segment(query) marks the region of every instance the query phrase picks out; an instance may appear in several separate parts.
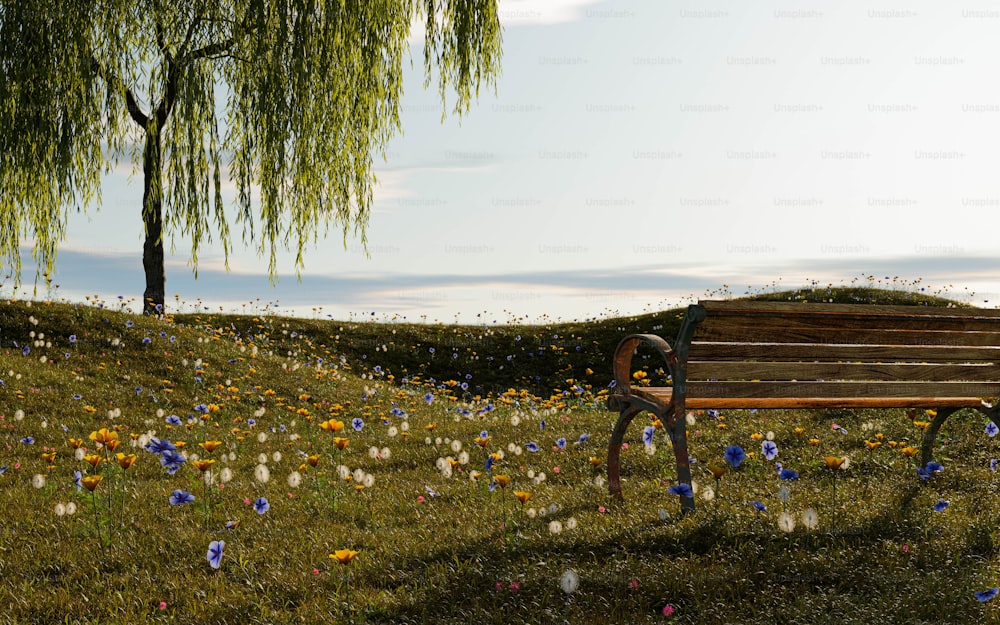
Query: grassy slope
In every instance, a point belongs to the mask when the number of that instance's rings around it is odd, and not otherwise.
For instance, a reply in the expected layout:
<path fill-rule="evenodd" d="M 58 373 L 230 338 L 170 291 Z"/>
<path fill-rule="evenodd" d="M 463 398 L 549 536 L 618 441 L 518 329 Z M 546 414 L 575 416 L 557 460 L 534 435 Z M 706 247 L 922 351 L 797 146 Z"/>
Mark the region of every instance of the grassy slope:
<path fill-rule="evenodd" d="M 670 336 L 679 310 L 630 319 L 532 328 L 352 324 L 294 319 L 184 316 L 161 322 L 94 308 L 5 302 L 0 305 L 0 395 L 3 399 L 0 505 L 0 622 L 344 622 L 344 569 L 326 555 L 345 546 L 359 550 L 349 591 L 357 622 L 655 622 L 668 602 L 679 622 L 886 622 L 997 621 L 991 604 L 978 604 L 971 593 L 998 584 L 996 479 L 986 466 L 997 452 L 978 418 L 955 416 L 941 436 L 944 473 L 921 485 L 909 460 L 887 441 L 916 441 L 920 433 L 902 413 L 731 412 L 718 421 L 699 414 L 691 431 L 692 453 L 704 467 L 732 443 L 756 449 L 750 434 L 773 431 L 782 462 L 801 473 L 799 482 L 780 483 L 771 464 L 756 456 L 723 478 L 713 501 L 699 500 L 699 514 L 680 518 L 676 499 L 664 493 L 674 470 L 665 439 L 653 456 L 642 452 L 637 422 L 623 462 L 627 504 L 613 507 L 590 457 L 603 458 L 612 416 L 602 409 L 596 390 L 605 387 L 612 347 L 625 332 L 654 331 Z M 110 488 L 121 472 L 105 466 L 98 502 L 105 545 L 96 536 L 91 498 L 72 486 L 72 472 L 90 466 L 74 458 L 69 442 L 98 428 L 119 426 L 125 449 L 140 456 L 121 489 Z M 152 455 L 132 446 L 131 435 L 146 437 L 152 432 L 230 467 L 234 477 L 207 497 L 191 464 L 169 477 Z M 488 450 L 505 452 L 495 471 L 512 476 L 512 487 L 491 493 L 467 477 L 486 457 L 473 440 L 485 428 L 491 436 Z M 331 416 L 366 421 L 345 451 L 332 458 L 331 436 L 315 425 Z M 914 300 L 906 294 L 843 290 L 799 295 L 846 300 Z M 374 475 L 374 485 L 361 491 L 336 477 L 335 462 Z M 204 559 L 207 545 L 218 538 L 227 542 L 223 568 L 214 572 Z M 850 469 L 835 477 L 821 462 L 828 453 L 851 457 Z M 580 573 L 580 589 L 567 599 L 557 582 L 569 567 Z M 531 392 L 476 401 L 473 395 L 522 385 L 528 378 Z M 471 458 L 446 478 L 436 465 L 465 451 Z M 190 490 L 198 503 L 174 507 L 166 502 L 173 489 Z M 788 535 L 777 529 L 776 516 L 787 507 L 799 526 Z M 806 532 L 799 515 L 809 506 L 819 512 L 819 527 Z M 263 495 L 272 509 L 260 516 L 243 502 Z M 267 484 L 253 478 L 262 453 L 272 474 Z M 196 444 L 209 438 L 223 441 L 223 449 L 207 455 Z M 301 453 L 322 455 L 317 469 L 301 468 Z M 76 515 L 55 515 L 57 503 L 77 503 Z M 533 493 L 523 509 L 511 496 L 514 488 Z M 883 433 L 887 444 L 872 452 L 863 443 Z M 194 408 L 201 404 L 219 406 L 205 421 Z M 164 417 L 173 414 L 192 423 L 168 428 Z M 471 373 L 469 392 L 440 382 L 463 381 Z M 849 429 L 847 437 L 830 430 L 833 417 Z M 46 447 L 57 451 L 52 467 L 39 456 Z M 203 503 L 211 499 L 213 516 L 206 530 Z M 703 468 L 695 473 L 702 488 L 713 484 Z M 285 480 L 295 470 L 304 478 L 296 489 Z M 942 514 L 931 509 L 940 498 L 952 503 Z M 763 501 L 769 512 L 757 514 L 749 500 Z M 529 440 L 541 445 L 538 454 L 522 451 Z M 239 519 L 240 529 L 226 533 L 222 524 Z M 564 451 L 552 448 L 559 436 L 570 440 Z M 35 474 L 48 477 L 41 489 L 31 486 Z M 107 515 L 109 491 L 121 498 Z M 787 503 L 778 496 L 780 486 L 791 486 Z M 371 447 L 391 454 L 381 458 L 368 455 Z"/>

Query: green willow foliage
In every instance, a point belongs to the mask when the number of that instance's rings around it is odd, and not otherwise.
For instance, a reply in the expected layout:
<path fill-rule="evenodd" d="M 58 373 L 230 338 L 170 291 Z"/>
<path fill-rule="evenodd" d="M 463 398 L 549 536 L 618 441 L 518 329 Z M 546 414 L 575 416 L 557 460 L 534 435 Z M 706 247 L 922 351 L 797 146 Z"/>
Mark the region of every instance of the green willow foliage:
<path fill-rule="evenodd" d="M 20 246 L 30 240 L 38 270 L 51 270 L 71 212 L 100 201 L 100 176 L 123 158 L 143 165 L 145 185 L 141 212 L 147 236 L 144 265 L 153 247 L 159 246 L 159 266 L 147 267 L 147 298 L 157 270 L 163 276 L 161 230 L 180 233 L 190 241 L 195 267 L 200 244 L 216 235 L 227 255 L 231 245 L 230 222 L 222 198 L 223 184 L 235 184 L 234 223 L 242 228 L 243 240 L 269 256 L 272 278 L 278 249 L 295 249 L 297 270 L 302 268 L 304 248 L 333 225 L 364 238 L 372 200 L 374 155 L 384 156 L 386 143 L 399 127 L 404 63 L 411 62 L 409 38 L 412 24 L 423 22 L 426 86 L 436 80 L 445 110 L 447 93 L 454 92 L 453 113 L 464 114 L 481 86 L 495 86 L 501 54 L 501 35 L 496 0 L 163 0 L 66 0 L 54 10 L 32 0 L 0 0 L 0 255 L 17 280 L 21 266 Z M 162 304 L 162 281 L 154 299 Z"/>

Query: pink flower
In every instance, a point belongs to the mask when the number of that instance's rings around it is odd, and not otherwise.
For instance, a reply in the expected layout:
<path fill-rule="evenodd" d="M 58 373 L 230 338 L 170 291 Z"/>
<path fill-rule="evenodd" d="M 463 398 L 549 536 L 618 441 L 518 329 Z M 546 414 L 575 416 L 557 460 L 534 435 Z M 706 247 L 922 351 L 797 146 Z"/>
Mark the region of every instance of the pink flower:
<path fill-rule="evenodd" d="M 419 503 L 423 503 L 425 502 L 425 498 L 421 495 L 419 497 L 418 495 L 417 502 Z"/>
<path fill-rule="evenodd" d="M 20 468 L 21 464 L 22 463 L 18 462 L 16 464 L 15 462 L 14 469 L 16 470 Z"/>
<path fill-rule="evenodd" d="M 160 610 L 164 610 L 167 608 L 167 604 L 165 601 L 161 601 L 158 606 Z"/>
<path fill-rule="evenodd" d="M 629 583 L 629 588 L 634 589 L 638 588 L 639 584 L 638 580 L 636 579 L 631 579 Z"/>
<path fill-rule="evenodd" d="M 243 501 L 244 505 L 246 506 L 250 506 L 251 504 L 252 503 L 250 498 L 245 498 Z"/>
<path fill-rule="evenodd" d="M 512 581 L 510 584 L 510 590 L 512 593 L 516 593 L 519 591 L 520 587 L 520 583 L 517 581 Z"/>
<path fill-rule="evenodd" d="M 663 616 L 668 617 L 672 616 L 675 612 L 675 608 L 670 604 L 668 604 L 663 607 L 662 612 Z"/>
<path fill-rule="evenodd" d="M 904 552 L 908 552 L 910 548 L 908 544 L 903 544 L 902 547 L 902 551 Z"/>
<path fill-rule="evenodd" d="M 559 466 L 555 466 L 554 468 L 553 466 L 553 472 L 556 474 L 560 473 L 560 468 Z"/>
<path fill-rule="evenodd" d="M 627 450 L 629 448 L 629 444 L 627 442 L 623 442 L 621 446 L 622 451 L 623 450 Z"/>
<path fill-rule="evenodd" d="M 502 591 L 504 586 L 503 582 L 499 581 L 495 583 L 495 590 L 498 592 Z"/>
<path fill-rule="evenodd" d="M 606 511 L 606 510 L 605 506 L 602 505 L 598 507 L 599 514 L 600 513 L 605 513 Z"/>
<path fill-rule="evenodd" d="M 313 575 L 318 575 L 320 572 L 318 568 L 314 568 L 312 571 Z"/>

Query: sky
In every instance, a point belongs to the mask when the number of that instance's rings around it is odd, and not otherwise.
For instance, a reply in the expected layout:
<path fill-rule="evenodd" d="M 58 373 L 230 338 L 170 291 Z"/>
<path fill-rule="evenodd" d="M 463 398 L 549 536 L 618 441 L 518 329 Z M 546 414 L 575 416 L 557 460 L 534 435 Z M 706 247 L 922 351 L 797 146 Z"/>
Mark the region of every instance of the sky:
<path fill-rule="evenodd" d="M 350 319 L 365 318 L 472 323 L 588 319 L 650 312 L 712 297 L 829 284 L 923 288 L 992 308 L 1000 301 L 1000 250 L 996 245 L 1000 212 L 1000 82 L 1000 7 L 975 1 L 882 3 L 848 1 L 500 0 L 504 55 L 496 92 L 483 90 L 467 115 L 444 119 L 436 88 L 423 89 L 422 50 L 416 45 L 402 105 L 403 132 L 388 144 L 386 161 L 378 160 L 367 256 L 356 238 L 344 243 L 338 230 L 309 250 L 298 279 L 291 254 L 279 258 L 277 285 L 268 280 L 266 259 L 237 244 L 225 272 L 220 249 L 202 247 L 196 280 L 180 235 L 167 261 L 167 300 L 174 310 L 225 309 Z M 121 166 L 104 179 L 102 206 L 72 218 L 56 264 L 54 296 L 81 302 L 86 295 L 138 305 L 142 290 L 141 176 Z M 26 252 L 26 281 L 35 274 Z"/>

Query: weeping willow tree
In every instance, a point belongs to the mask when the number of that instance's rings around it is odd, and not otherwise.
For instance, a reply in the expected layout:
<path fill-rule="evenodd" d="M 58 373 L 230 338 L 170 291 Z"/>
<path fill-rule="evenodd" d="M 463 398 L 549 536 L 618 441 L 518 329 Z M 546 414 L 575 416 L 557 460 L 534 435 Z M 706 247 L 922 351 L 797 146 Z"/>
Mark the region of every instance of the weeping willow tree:
<path fill-rule="evenodd" d="M 101 176 L 123 158 L 142 165 L 143 194 L 139 212 L 144 228 L 145 311 L 163 311 L 165 289 L 164 234 L 180 235 L 189 242 L 196 272 L 199 246 L 216 238 L 228 259 L 232 244 L 230 224 L 242 230 L 243 241 L 269 258 L 270 276 L 275 277 L 278 250 L 295 250 L 297 272 L 303 267 L 303 251 L 334 227 L 365 240 L 374 187 L 373 156 L 384 156 L 387 142 L 399 128 L 404 65 L 413 62 L 409 44 L 413 24 L 423 25 L 425 87 L 436 81 L 444 112 L 465 113 L 482 86 L 494 88 L 502 49 L 496 0 L 65 0 L 54 10 L 34 0 L 0 0 L 0 256 L 17 281 L 20 275 L 22 246 L 30 246 L 39 275 L 50 276 L 70 213 L 99 203 Z M 232 205 L 223 201 L 223 185 L 236 187 Z"/>

